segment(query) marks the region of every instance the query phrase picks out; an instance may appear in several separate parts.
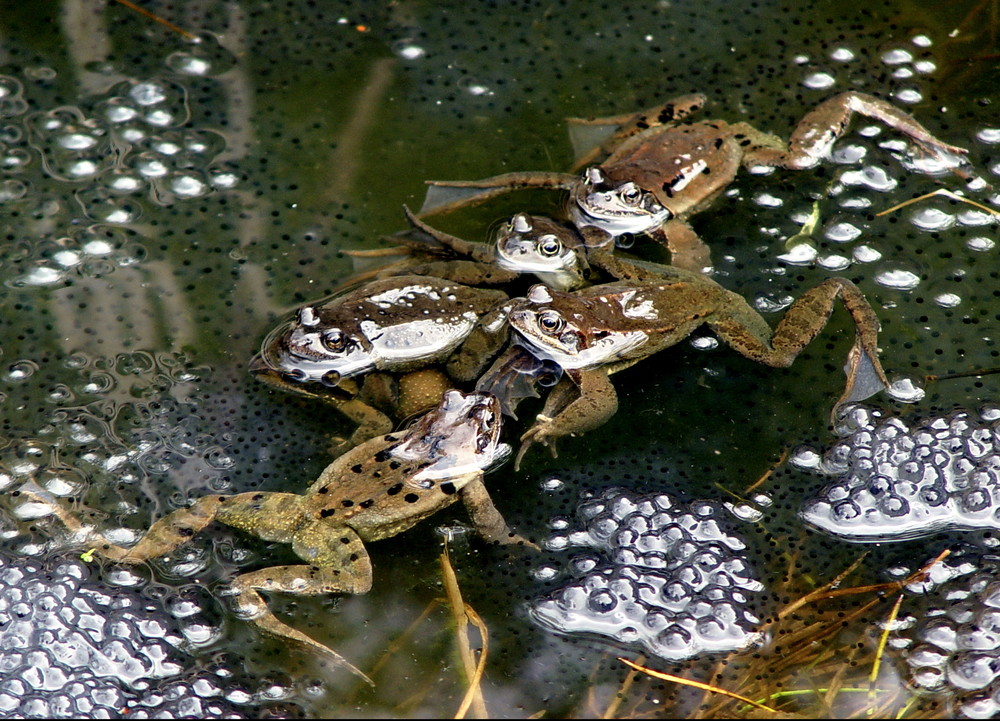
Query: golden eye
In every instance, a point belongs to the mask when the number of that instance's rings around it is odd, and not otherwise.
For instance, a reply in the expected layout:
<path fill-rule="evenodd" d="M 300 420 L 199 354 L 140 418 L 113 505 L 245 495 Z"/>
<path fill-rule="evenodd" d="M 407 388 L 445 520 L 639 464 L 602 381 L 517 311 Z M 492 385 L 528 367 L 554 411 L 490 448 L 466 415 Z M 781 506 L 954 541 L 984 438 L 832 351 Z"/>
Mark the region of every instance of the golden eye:
<path fill-rule="evenodd" d="M 538 246 L 539 253 L 544 256 L 551 257 L 558 255 L 562 250 L 562 243 L 554 236 L 549 235 L 540 239 Z"/>
<path fill-rule="evenodd" d="M 538 317 L 538 326 L 544 333 L 556 335 L 564 327 L 565 323 L 562 317 L 558 312 L 549 310 L 541 313 Z"/>
<path fill-rule="evenodd" d="M 332 353 L 340 353 L 344 351 L 348 343 L 348 340 L 344 333 L 337 329 L 333 329 L 324 332 L 321 337 L 321 341 L 325 349 Z"/>

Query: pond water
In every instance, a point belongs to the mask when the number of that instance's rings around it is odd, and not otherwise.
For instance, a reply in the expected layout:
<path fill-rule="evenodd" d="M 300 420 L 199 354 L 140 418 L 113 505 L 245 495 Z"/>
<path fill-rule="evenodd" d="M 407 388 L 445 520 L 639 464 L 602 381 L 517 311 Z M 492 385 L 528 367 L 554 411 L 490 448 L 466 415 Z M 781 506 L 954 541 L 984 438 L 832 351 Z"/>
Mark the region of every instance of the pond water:
<path fill-rule="evenodd" d="M 152 664 L 156 684 L 179 681 L 203 706 L 170 705 L 171 712 L 224 713 L 317 716 L 454 716 L 467 689 L 439 562 L 445 539 L 463 597 L 489 628 L 482 700 L 491 716 L 732 715 L 749 707 L 630 672 L 617 657 L 743 693 L 786 711 L 839 716 L 869 705 L 886 715 L 992 715 L 995 677 L 976 669 L 998 664 L 996 645 L 954 663 L 968 624 L 988 625 L 996 545 L 990 521 L 891 543 L 860 543 L 807 526 L 798 512 L 831 481 L 806 469 L 839 440 L 829 423 L 854 329 L 842 309 L 788 370 L 758 366 L 717 341 L 708 329 L 614 377 L 621 410 L 609 423 L 583 437 L 562 439 L 557 459 L 534 447 L 516 472 L 509 463 L 486 478 L 493 498 L 509 522 L 545 550 L 496 549 L 461 533 L 468 518 L 457 505 L 393 539 L 371 544 L 374 587 L 366 596 L 268 598 L 277 614 L 373 675 L 374 689 L 306 650 L 259 633 L 236 616 L 224 585 L 241 571 L 293 562 L 290 550 L 216 525 L 164 560 L 133 568 L 76 559 L 86 548 L 21 492 L 27 484 L 94 511 L 93 522 L 121 543 L 134 541 L 152 521 L 206 493 L 302 490 L 328 465 L 330 438 L 353 430 L 337 411 L 268 387 L 248 375 L 247 364 L 270 329 L 295 307 L 330 294 L 347 278 L 372 266 L 341 251 L 385 247 L 382 237 L 406 228 L 401 206 L 420 207 L 427 179 L 472 179 L 519 170 L 565 171 L 574 160 L 564 118 L 624 114 L 694 91 L 709 97 L 701 117 L 743 121 L 785 137 L 809 108 L 845 89 L 872 93 L 912 113 L 944 141 L 969 149 L 968 159 L 985 182 L 1000 183 L 996 5 L 988 2 L 651 2 L 633 7 L 589 2 L 150 2 L 142 6 L 184 30 L 184 35 L 118 4 L 66 1 L 5 5 L 0 17 L 0 280 L 2 287 L 0 543 L 4 564 L 76 574 L 113 601 L 117 596 L 173 617 L 172 665 Z M 917 171 L 896 134 L 860 117 L 817 169 L 741 175 L 693 225 L 712 248 L 717 282 L 743 295 L 774 326 L 792 300 L 830 276 L 850 277 L 865 293 L 882 323 L 878 344 L 895 393 L 872 396 L 865 407 L 912 433 L 959 408 L 977 420 L 948 436 L 987 443 L 1000 381 L 995 374 L 926 382 L 925 378 L 998 367 L 997 194 L 981 182 Z M 728 657 L 710 642 L 691 662 L 600 623 L 555 634 L 538 609 L 623 549 L 578 534 L 589 517 L 577 506 L 612 489 L 628 498 L 666 493 L 677 513 L 717 515 L 736 594 L 745 600 L 748 649 Z M 0 715 L 44 716 L 58 708 L 45 697 L 74 673 L 65 657 L 52 663 L 63 675 L 31 688 L 28 651 L 0 663 Z M 525 191 L 434 220 L 446 231 L 475 240 L 516 211 L 559 214 L 558 193 Z M 789 603 L 854 567 L 841 587 L 898 582 L 949 547 L 957 550 L 930 583 L 853 595 L 789 611 Z M 112 699 L 66 715 L 155 712 L 149 684 L 126 674 Z M 920 623 L 959 598 L 969 607 L 947 623 L 949 642 Z M 937 195 L 881 216 L 882 211 L 943 187 L 984 207 Z M 533 405 L 507 431 L 513 444 L 535 412 Z M 9 650 L 43 643 L 30 629 Z M 890 612 L 895 635 L 878 650 Z M 636 253 L 662 260 L 655 249 L 636 244 Z M 844 454 L 862 443 L 854 426 Z M 95 693 L 85 684 L 63 695 Z"/>

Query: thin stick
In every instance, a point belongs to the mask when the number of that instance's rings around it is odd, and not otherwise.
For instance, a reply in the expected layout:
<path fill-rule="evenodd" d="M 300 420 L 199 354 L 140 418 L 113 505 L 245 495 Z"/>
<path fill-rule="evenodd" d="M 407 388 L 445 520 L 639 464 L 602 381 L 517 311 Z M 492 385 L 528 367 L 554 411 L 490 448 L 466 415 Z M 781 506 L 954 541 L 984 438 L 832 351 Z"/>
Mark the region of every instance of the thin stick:
<path fill-rule="evenodd" d="M 971 205 L 987 212 L 996 218 L 1000 218 L 1000 211 L 988 207 L 964 197 L 956 194 L 949 190 L 940 187 L 939 189 L 909 200 L 900 203 L 886 210 L 877 213 L 876 218 L 893 212 L 911 204 L 921 201 L 936 195 L 942 195 L 959 202 L 965 203 Z"/>
<path fill-rule="evenodd" d="M 784 463 L 789 454 L 789 450 L 786 446 L 783 450 L 778 460 L 773 464 L 752 484 L 743 491 L 744 494 L 749 493 L 765 482 L 773 473 L 777 467 Z"/>
<path fill-rule="evenodd" d="M 118 3 L 160 24 L 190 40 L 197 41 L 197 36 L 184 30 L 176 25 L 156 15 L 151 12 L 140 7 L 128 0 L 114 0 Z"/>
<path fill-rule="evenodd" d="M 884 651 L 887 644 L 890 631 L 896 620 L 904 595 L 899 594 L 886 622 L 877 647 L 874 661 L 869 679 L 869 702 L 872 706 L 869 707 L 869 716 L 874 709 L 872 707 L 876 702 L 875 698 L 876 694 L 876 685 L 879 672 Z"/>
<path fill-rule="evenodd" d="M 618 657 L 618 660 L 635 669 L 656 678 L 700 689 L 727 696 L 749 704 L 772 714 L 778 714 L 776 710 L 761 703 L 727 690 L 692 680 L 652 670 L 632 662 L 624 658 Z"/>
<path fill-rule="evenodd" d="M 450 561 L 447 542 L 440 558 L 442 570 L 442 578 L 456 627 L 456 638 L 460 655 L 469 684 L 469 689 L 455 716 L 456 720 L 463 718 L 471 704 L 478 718 L 489 718 L 479 682 L 482 673 L 477 673 L 476 664 L 469 642 L 467 631 L 470 616 L 461 594 L 456 575 Z"/>

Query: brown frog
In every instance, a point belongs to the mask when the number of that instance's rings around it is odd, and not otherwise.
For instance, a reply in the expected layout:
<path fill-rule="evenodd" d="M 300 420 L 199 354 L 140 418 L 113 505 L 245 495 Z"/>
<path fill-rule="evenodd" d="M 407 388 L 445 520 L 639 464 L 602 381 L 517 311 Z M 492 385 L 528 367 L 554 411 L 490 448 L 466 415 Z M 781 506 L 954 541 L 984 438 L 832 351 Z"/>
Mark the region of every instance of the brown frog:
<path fill-rule="evenodd" d="M 412 259 L 388 266 L 377 272 L 381 278 L 405 273 L 436 276 L 467 284 L 486 285 L 510 283 L 526 274 L 533 274 L 546 285 L 561 290 L 573 290 L 597 281 L 599 272 L 607 279 L 642 279 L 656 276 L 656 265 L 612 254 L 607 245 L 589 246 L 574 226 L 543 216 L 518 213 L 499 229 L 493 243 L 481 243 L 464 240 L 436 229 L 423 222 L 404 206 L 407 219 L 412 229 L 388 238 L 420 256 L 439 256 L 435 260 L 424 262 Z M 386 254 L 380 251 L 350 251 L 352 255 L 373 256 Z"/>
<path fill-rule="evenodd" d="M 481 201 L 513 189 L 531 187 L 556 188 L 570 190 L 567 213 L 590 246 L 609 244 L 624 234 L 649 234 L 671 250 L 673 265 L 700 273 L 711 266 L 709 251 L 686 220 L 709 206 L 733 180 L 740 167 L 779 167 L 798 170 L 814 167 L 829 154 L 833 142 L 843 134 L 855 113 L 881 121 L 914 141 L 922 151 L 967 176 L 962 157 L 968 151 L 938 140 L 909 114 L 874 96 L 856 92 L 845 92 L 826 100 L 802 118 L 787 141 L 742 122 L 730 124 L 720 120 L 677 124 L 704 104 L 705 96 L 698 94 L 680 97 L 647 112 L 575 123 L 620 126 L 609 139 L 581 159 L 583 165 L 605 155 L 604 161 L 586 168 L 580 175 L 548 172 L 509 173 L 477 181 L 429 181 L 430 187 L 421 214 L 425 216 Z"/>
<path fill-rule="evenodd" d="M 364 544 L 400 534 L 435 512 L 461 499 L 481 537 L 495 543 L 528 543 L 510 530 L 482 483 L 483 474 L 506 460 L 511 448 L 500 442 L 501 417 L 497 398 L 483 393 L 464 393 L 448 390 L 437 408 L 423 416 L 405 432 L 380 436 L 352 449 L 328 466 L 304 494 L 261 492 L 207 496 L 157 521 L 137 544 L 128 549 L 112 543 L 57 504 L 53 511 L 72 532 L 85 532 L 98 554 L 117 562 L 135 564 L 168 554 L 215 520 L 269 541 L 288 543 L 305 564 L 271 567 L 240 575 L 231 583 L 240 615 L 266 631 L 319 650 L 368 681 L 368 677 L 329 648 L 276 618 L 258 592 L 277 591 L 294 594 L 365 593 L 372 587 L 372 565 Z"/>
<path fill-rule="evenodd" d="M 339 295 L 301 307 L 294 316 L 275 328 L 265 340 L 260 353 L 251 360 L 249 369 L 256 377 L 277 387 L 328 402 L 359 424 L 349 443 L 353 445 L 393 429 L 392 416 L 405 417 L 434 406 L 453 380 L 471 381 L 506 340 L 506 294 L 499 290 L 473 288 L 435 277 L 404 275 L 370 282 Z M 434 366 L 447 368 L 447 375 Z"/>
<path fill-rule="evenodd" d="M 839 297 L 855 322 L 856 338 L 848 357 L 846 388 L 833 408 L 833 415 L 843 404 L 861 400 L 889 386 L 877 355 L 878 318 L 859 289 L 847 279 L 830 278 L 804 294 L 789 307 L 775 330 L 739 295 L 725 289 L 705 276 L 678 268 L 664 267 L 664 277 L 658 280 L 612 283 L 567 293 L 537 285 L 511 307 L 509 321 L 518 342 L 538 358 L 560 365 L 571 383 L 559 382 L 533 426 L 524 434 L 518 462 L 532 442 L 540 442 L 551 446 L 557 437 L 581 433 L 603 424 L 617 410 L 617 396 L 608 376 L 686 338 L 697 328 L 705 323 L 725 342 L 744 356 L 773 367 L 787 367 L 826 324 L 835 300 Z"/>

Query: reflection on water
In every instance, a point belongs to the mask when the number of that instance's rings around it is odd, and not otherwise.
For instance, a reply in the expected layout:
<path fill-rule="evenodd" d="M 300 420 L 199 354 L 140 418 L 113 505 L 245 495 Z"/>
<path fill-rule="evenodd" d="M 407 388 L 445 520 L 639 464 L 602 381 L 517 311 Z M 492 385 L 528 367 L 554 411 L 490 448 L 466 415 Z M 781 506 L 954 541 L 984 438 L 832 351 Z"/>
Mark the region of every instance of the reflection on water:
<path fill-rule="evenodd" d="M 16 491 L 27 483 L 95 510 L 92 521 L 121 542 L 137 536 L 154 519 L 206 492 L 302 489 L 325 467 L 330 439 L 353 430 L 337 414 L 261 386 L 245 370 L 267 331 L 286 310 L 327 295 L 355 269 L 340 249 L 380 247 L 379 237 L 405 228 L 401 204 L 419 207 L 426 178 L 470 179 L 516 170 L 566 170 L 572 151 L 561 118 L 626 113 L 690 91 L 710 96 L 703 116 L 745 121 L 781 136 L 825 97 L 850 89 L 876 94 L 913 113 L 944 141 L 970 148 L 969 160 L 987 181 L 998 182 L 994 28 L 983 4 L 815 3 L 804 6 L 656 3 L 625 9 L 610 3 L 503 4 L 407 2 L 274 5 L 218 0 L 143 5 L 200 38 L 196 43 L 118 5 L 69 1 L 7 7 L 0 16 L 0 185 L 2 314 L 0 526 L 5 565 L 43 568 L 57 549 L 83 551 Z M 816 171 L 743 175 L 693 224 L 713 248 L 717 281 L 747 297 L 772 323 L 801 292 L 838 273 L 858 282 L 881 318 L 882 361 L 900 388 L 923 387 L 922 376 L 996 366 L 995 215 L 940 195 L 881 216 L 891 206 L 943 186 L 995 209 L 1000 201 L 985 183 L 930 173 L 889 130 L 858 120 Z M 557 461 L 536 453 L 519 473 L 506 467 L 487 481 L 506 519 L 542 540 L 552 517 L 572 517 L 581 491 L 666 494 L 682 506 L 697 498 L 738 504 L 786 446 L 830 446 L 825 410 L 843 375 L 826 360 L 846 353 L 853 333 L 840 312 L 789 371 L 757 368 L 702 336 L 614 376 L 623 409 L 606 427 L 562 443 Z M 223 613 L 218 632 L 169 652 L 191 660 L 190 685 L 206 714 L 219 695 L 199 682 L 204 671 L 252 677 L 230 701 L 246 711 L 242 693 L 284 699 L 310 715 L 453 715 L 465 692 L 445 612 L 430 605 L 439 594 L 438 535 L 427 521 L 402 537 L 372 544 L 375 588 L 363 598 L 271 601 L 318 639 L 355 660 L 379 683 L 372 693 L 310 657 L 250 633 L 221 598 L 227 577 L 280 561 L 282 551 L 222 528 L 169 559 L 126 573 L 93 564 L 110 601 L 196 583 L 207 591 L 191 609 Z M 639 653 L 640 645 L 550 634 L 520 611 L 546 591 L 544 563 L 459 539 L 452 553 L 464 595 L 491 629 L 483 695 L 493 715 L 695 714 L 703 698 L 662 682 L 637 679 L 618 694 L 626 674 L 614 656 Z M 858 547 L 805 529 L 796 512 L 823 481 L 782 467 L 759 486 L 774 501 L 754 524 L 746 558 L 780 606 L 843 572 L 857 557 Z M 985 560 L 957 581 L 970 610 L 948 621 L 958 640 L 946 649 L 921 626 L 909 642 L 889 642 L 881 668 L 886 700 L 879 712 L 894 713 L 908 702 L 899 678 L 941 695 L 913 700 L 910 712 L 946 714 L 953 685 L 985 695 L 994 681 L 926 659 L 964 653 L 961 669 L 995 664 L 994 649 L 966 644 L 962 623 L 987 623 L 991 584 L 961 580 L 993 568 Z M 836 713 L 865 695 L 831 694 L 820 705 L 799 668 L 826 669 L 808 656 L 772 664 L 779 643 L 771 638 L 714 670 L 714 655 L 681 667 L 650 657 L 647 665 L 726 685 L 745 667 L 772 691 L 808 690 L 768 701 L 802 713 Z M 558 213 L 552 193 L 524 193 L 441 219 L 442 229 L 473 240 L 513 212 Z M 869 654 L 831 679 L 865 688 L 886 607 L 858 616 L 826 647 L 837 659 Z M 912 410 L 924 418 L 993 401 L 994 379 L 929 383 Z M 58 711 L 56 676 L 98 688 L 56 657 L 48 681 L 0 689 L 0 707 L 27 715 Z M 846 584 L 879 583 L 890 552 L 874 548 Z M 910 558 L 933 558 L 947 543 L 934 536 L 904 546 Z M 970 715 L 996 711 L 985 700 L 960 698 L 955 710 Z M 915 429 L 898 397 L 871 400 Z M 513 439 L 538 412 L 526 402 Z M 632 250 L 654 260 L 657 252 L 640 240 Z M 102 709 L 130 703 L 119 691 Z"/>

